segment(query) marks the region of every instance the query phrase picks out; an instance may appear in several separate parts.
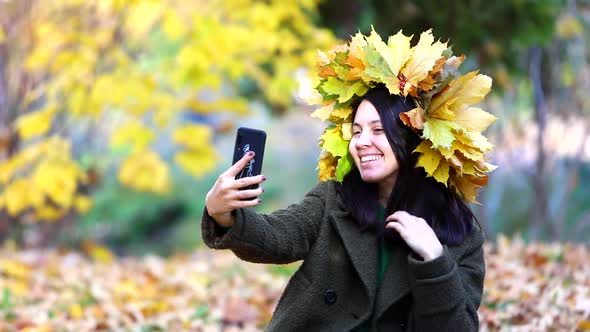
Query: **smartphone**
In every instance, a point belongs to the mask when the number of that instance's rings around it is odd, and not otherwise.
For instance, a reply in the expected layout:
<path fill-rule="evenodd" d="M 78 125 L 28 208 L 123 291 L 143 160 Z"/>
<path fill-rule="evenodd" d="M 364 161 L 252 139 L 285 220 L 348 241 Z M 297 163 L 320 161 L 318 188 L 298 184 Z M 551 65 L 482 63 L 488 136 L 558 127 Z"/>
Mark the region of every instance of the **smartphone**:
<path fill-rule="evenodd" d="M 261 130 L 243 127 L 237 129 L 232 165 L 238 161 L 247 153 L 251 151 L 255 152 L 254 158 L 237 174 L 235 178 L 238 179 L 245 177 L 260 175 L 262 170 L 262 165 L 264 153 L 266 137 L 266 133 Z M 258 188 L 258 184 L 257 184 L 241 188 L 239 189 L 253 189 Z"/>

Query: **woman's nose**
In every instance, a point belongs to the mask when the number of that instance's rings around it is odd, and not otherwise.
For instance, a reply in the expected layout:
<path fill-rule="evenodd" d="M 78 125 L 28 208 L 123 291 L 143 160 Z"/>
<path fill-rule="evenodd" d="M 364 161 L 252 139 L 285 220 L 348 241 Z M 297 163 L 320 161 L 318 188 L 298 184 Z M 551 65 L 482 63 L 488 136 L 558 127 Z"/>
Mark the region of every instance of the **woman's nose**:
<path fill-rule="evenodd" d="M 362 131 L 364 132 L 361 132 L 356 142 L 357 147 L 369 146 L 371 143 L 370 132 Z"/>

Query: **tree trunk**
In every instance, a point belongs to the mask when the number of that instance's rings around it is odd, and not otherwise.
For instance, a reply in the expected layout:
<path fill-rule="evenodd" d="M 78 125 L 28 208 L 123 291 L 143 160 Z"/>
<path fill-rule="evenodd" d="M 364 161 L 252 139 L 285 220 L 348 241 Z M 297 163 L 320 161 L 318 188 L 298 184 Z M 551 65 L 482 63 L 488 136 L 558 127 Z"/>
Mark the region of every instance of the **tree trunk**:
<path fill-rule="evenodd" d="M 529 69 L 529 76 L 532 84 L 535 110 L 535 120 L 538 128 L 537 139 L 537 158 L 532 180 L 533 184 L 533 194 L 534 198 L 530 215 L 534 219 L 532 220 L 531 237 L 538 240 L 545 232 L 549 232 L 552 239 L 557 235 L 549 222 L 548 204 L 546 183 L 545 179 L 546 175 L 546 155 L 544 147 L 544 140 L 547 116 L 548 111 L 542 84 L 542 61 L 543 51 L 540 46 L 534 46 L 530 48 Z"/>
<path fill-rule="evenodd" d="M 0 44 L 0 129 L 8 127 L 9 123 L 10 116 L 9 107 L 8 92 L 7 79 L 7 69 L 6 71 L 8 56 L 7 47 L 6 43 L 2 43 L 4 44 Z"/>

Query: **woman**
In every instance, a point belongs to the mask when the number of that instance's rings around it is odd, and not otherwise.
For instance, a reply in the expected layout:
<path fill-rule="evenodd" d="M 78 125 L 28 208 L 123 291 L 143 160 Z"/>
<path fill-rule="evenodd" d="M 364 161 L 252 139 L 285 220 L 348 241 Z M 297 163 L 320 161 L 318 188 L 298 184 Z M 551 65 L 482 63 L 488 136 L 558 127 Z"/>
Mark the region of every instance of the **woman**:
<path fill-rule="evenodd" d="M 355 164 L 340 181 L 330 180 L 321 182 L 299 203 L 266 215 L 248 209 L 261 203 L 262 186 L 252 190 L 238 190 L 249 185 L 263 183 L 266 179 L 263 175 L 235 180 L 235 176 L 253 158 L 253 154 L 247 155 L 221 175 L 206 196 L 206 207 L 202 222 L 203 239 L 208 246 L 218 249 L 231 249 L 238 257 L 251 262 L 282 264 L 302 260 L 302 265 L 289 282 L 279 302 L 267 330 L 273 331 L 474 331 L 478 329 L 477 310 L 481 301 L 484 275 L 483 238 L 482 233 L 471 212 L 459 196 L 461 192 L 452 190 L 429 173 L 428 166 L 419 169 L 416 150 L 424 140 L 402 119 L 417 107 L 418 98 L 393 93 L 380 82 L 370 81 L 367 90 L 356 94 L 362 96 L 345 100 L 352 113 L 342 119 L 353 122 L 340 128 L 350 128 L 350 133 L 340 133 L 340 138 L 348 136 L 348 154 L 331 160 L 345 164 L 348 157 Z M 325 134 L 322 139 L 327 152 L 334 151 Z M 338 165 L 331 172 L 342 174 Z M 469 169 L 467 161 L 461 165 Z"/>

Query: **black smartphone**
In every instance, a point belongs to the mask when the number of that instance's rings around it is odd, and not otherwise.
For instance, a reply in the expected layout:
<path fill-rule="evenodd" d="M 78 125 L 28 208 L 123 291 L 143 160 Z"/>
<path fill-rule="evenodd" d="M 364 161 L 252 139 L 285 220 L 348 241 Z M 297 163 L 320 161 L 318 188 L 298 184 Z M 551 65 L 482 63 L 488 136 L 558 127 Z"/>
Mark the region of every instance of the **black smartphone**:
<path fill-rule="evenodd" d="M 238 179 L 245 177 L 260 175 L 262 170 L 262 165 L 264 153 L 266 137 L 266 133 L 261 130 L 243 127 L 237 129 L 232 165 L 238 161 L 246 154 L 251 151 L 254 151 L 255 155 L 253 159 L 237 174 L 235 178 Z M 258 184 L 245 187 L 240 189 L 253 189 L 258 188 Z"/>

